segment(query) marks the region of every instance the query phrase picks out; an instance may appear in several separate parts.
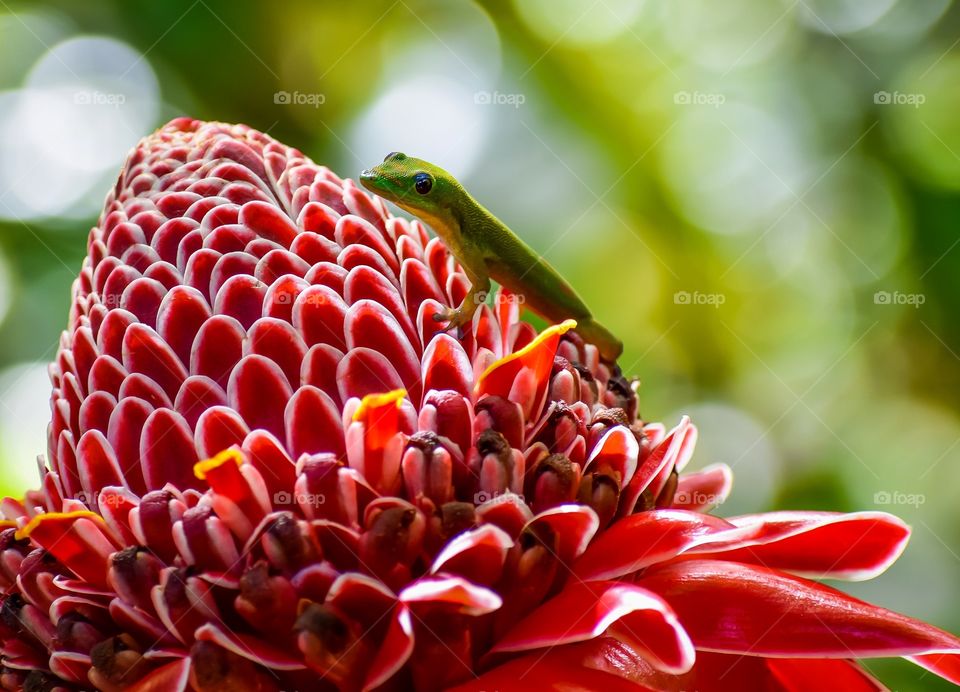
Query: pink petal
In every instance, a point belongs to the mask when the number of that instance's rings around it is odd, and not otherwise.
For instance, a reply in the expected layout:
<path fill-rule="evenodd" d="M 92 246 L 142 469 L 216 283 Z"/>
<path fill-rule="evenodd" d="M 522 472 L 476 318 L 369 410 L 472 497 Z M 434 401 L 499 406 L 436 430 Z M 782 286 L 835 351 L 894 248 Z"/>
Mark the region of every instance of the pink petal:
<path fill-rule="evenodd" d="M 705 511 L 712 507 L 723 503 L 731 491 L 733 479 L 732 472 L 727 464 L 717 463 L 708 466 L 699 471 L 679 475 L 677 488 L 672 501 L 671 507 L 675 509 L 681 509 L 693 511 Z"/>

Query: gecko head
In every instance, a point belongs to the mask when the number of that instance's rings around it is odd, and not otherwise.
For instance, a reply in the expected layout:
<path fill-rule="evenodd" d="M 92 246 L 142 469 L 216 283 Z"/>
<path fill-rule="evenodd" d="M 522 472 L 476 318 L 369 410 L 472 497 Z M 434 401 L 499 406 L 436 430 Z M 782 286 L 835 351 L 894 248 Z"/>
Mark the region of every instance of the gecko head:
<path fill-rule="evenodd" d="M 384 158 L 383 162 L 362 172 L 359 177 L 361 184 L 370 191 L 396 204 L 405 210 L 424 219 L 429 223 L 446 218 L 455 199 L 462 190 L 459 184 L 448 172 L 426 161 L 408 156 L 399 152 L 392 152 Z"/>

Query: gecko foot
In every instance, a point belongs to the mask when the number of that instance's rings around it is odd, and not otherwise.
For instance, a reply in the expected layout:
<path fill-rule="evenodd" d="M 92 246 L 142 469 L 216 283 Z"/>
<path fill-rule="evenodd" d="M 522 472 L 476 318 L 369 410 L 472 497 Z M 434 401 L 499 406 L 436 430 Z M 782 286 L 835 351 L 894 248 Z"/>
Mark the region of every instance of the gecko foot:
<path fill-rule="evenodd" d="M 432 319 L 437 323 L 446 322 L 445 330 L 456 329 L 458 338 L 463 338 L 463 328 L 473 317 L 458 309 L 449 309 L 444 311 L 433 314 Z"/>

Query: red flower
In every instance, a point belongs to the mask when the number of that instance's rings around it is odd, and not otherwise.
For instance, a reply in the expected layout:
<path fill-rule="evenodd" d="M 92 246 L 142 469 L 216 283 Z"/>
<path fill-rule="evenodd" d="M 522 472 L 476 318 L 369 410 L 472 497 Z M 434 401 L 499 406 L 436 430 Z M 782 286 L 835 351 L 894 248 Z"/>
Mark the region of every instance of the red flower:
<path fill-rule="evenodd" d="M 461 300 L 470 284 L 440 242 L 302 154 L 248 128 L 180 119 L 143 141 L 131 155 L 89 240 L 89 254 L 75 287 L 69 326 L 51 372 L 54 387 L 48 455 L 40 490 L 1 503 L 7 526 L 0 535 L 2 674 L 5 689 L 203 690 L 424 689 L 813 689 L 828 679 L 847 689 L 876 689 L 877 683 L 849 658 L 903 655 L 953 681 L 960 681 L 960 640 L 925 624 L 849 597 L 810 578 L 867 578 L 882 572 L 903 550 L 909 529 L 887 513 L 782 513 L 721 519 L 704 513 L 730 490 L 730 472 L 722 465 L 680 476 L 697 434 L 686 418 L 672 430 L 638 420 L 635 395 L 620 373 L 566 322 L 539 333 L 518 320 L 518 303 L 503 292 L 480 310 L 461 339 L 440 332 L 432 314 Z"/>

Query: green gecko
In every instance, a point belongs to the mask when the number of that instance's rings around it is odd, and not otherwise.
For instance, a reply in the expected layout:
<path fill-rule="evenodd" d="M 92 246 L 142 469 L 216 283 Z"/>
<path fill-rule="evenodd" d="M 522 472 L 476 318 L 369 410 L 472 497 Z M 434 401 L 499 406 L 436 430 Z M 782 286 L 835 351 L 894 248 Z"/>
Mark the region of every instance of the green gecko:
<path fill-rule="evenodd" d="M 360 181 L 364 187 L 420 218 L 438 233 L 463 268 L 472 285 L 470 291 L 458 307 L 433 316 L 435 320 L 448 322 L 448 328 L 460 327 L 469 322 L 491 288 L 491 278 L 513 293 L 522 296 L 526 305 L 542 317 L 556 323 L 570 318 L 577 322 L 576 330 L 588 341 L 595 344 L 606 361 L 614 362 L 622 351 L 622 344 L 612 333 L 595 321 L 584 302 L 558 272 L 498 219 L 474 199 L 450 173 L 428 162 L 393 151 L 378 165 L 361 173 Z"/>

